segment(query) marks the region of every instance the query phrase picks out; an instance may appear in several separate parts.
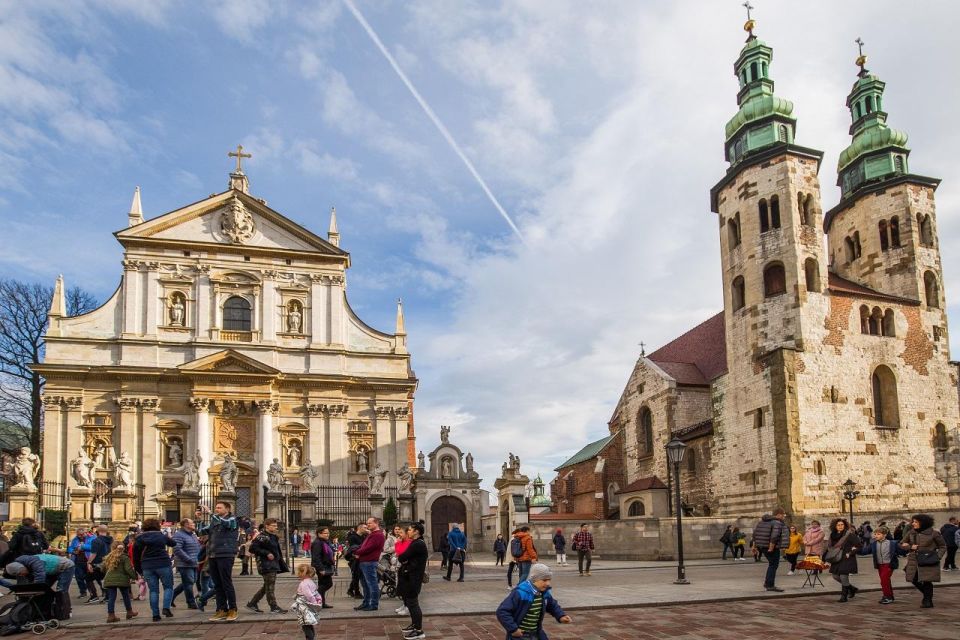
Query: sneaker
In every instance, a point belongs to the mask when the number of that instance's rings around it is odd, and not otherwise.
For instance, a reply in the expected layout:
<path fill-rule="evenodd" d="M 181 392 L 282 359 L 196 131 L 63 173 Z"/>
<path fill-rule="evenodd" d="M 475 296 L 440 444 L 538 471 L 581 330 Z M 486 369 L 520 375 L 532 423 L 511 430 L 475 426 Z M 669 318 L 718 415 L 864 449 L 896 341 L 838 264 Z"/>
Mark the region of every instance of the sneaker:
<path fill-rule="evenodd" d="M 92 596 L 87 600 L 87 604 L 94 604 L 102 602 L 102 598 L 100 598 L 96 596 Z"/>
<path fill-rule="evenodd" d="M 404 634 L 404 638 L 407 640 L 421 640 L 427 637 L 422 630 L 415 629 Z"/>
<path fill-rule="evenodd" d="M 791 576 L 795 575 L 795 572 L 793 571 L 788 571 L 786 575 Z"/>
<path fill-rule="evenodd" d="M 231 609 L 226 612 L 225 618 L 224 616 L 224 621 L 228 621 L 230 622 L 238 620 L 238 613 L 237 609 Z"/>
<path fill-rule="evenodd" d="M 405 633 L 408 632 L 412 631 L 416 629 L 415 624 L 414 626 L 412 623 L 404 627 L 400 630 Z"/>
<path fill-rule="evenodd" d="M 215 622 L 219 622 L 225 619 L 227 615 L 227 611 L 221 610 L 217 610 L 213 616 L 208 620 Z"/>
<path fill-rule="evenodd" d="M 152 619 L 153 622 L 159 622 L 163 619 L 159 616 L 153 616 Z"/>
<path fill-rule="evenodd" d="M 591 573 L 589 570 L 585 572 L 585 575 L 589 577 L 590 575 L 591 577 Z"/>
<path fill-rule="evenodd" d="M 162 615 L 165 617 L 173 618 L 173 614 L 170 609 L 166 608 L 165 608 L 163 609 L 162 610 Z"/>
<path fill-rule="evenodd" d="M 282 614 L 287 613 L 287 610 L 283 609 L 278 606 L 273 606 L 275 607 L 271 607 L 270 612 L 276 614 Z"/>
<path fill-rule="evenodd" d="M 765 587 L 765 590 L 769 592 L 784 592 L 784 589 L 774 586 L 772 587 Z"/>
<path fill-rule="evenodd" d="M 884 597 L 879 600 L 879 604 L 884 605 L 890 604 L 894 602 L 894 600 L 886 597 Z"/>
<path fill-rule="evenodd" d="M 263 613 L 263 609 L 262 611 L 257 604 L 251 603 L 247 603 L 244 607 L 251 611 L 257 613 Z"/>
<path fill-rule="evenodd" d="M 399 615 L 406 615 L 410 612 L 406 606 L 402 606 L 398 608 L 394 611 Z M 409 629 L 402 629 L 405 630 L 411 630 Z"/>

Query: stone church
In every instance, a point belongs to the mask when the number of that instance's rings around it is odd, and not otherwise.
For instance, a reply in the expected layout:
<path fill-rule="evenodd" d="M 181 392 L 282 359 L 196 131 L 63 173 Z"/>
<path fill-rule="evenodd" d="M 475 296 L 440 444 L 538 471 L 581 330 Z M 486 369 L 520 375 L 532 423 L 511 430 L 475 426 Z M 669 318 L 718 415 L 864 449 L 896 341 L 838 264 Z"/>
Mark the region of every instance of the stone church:
<path fill-rule="evenodd" d="M 654 478 L 672 483 L 664 446 L 676 436 L 689 446 L 679 474 L 685 510 L 698 515 L 754 515 L 780 504 L 794 515 L 830 515 L 842 509 L 842 483 L 851 478 L 859 488 L 856 510 L 870 514 L 960 507 L 959 469 L 945 456 L 959 424 L 957 364 L 950 361 L 935 195 L 939 180 L 913 172 L 906 134 L 888 126 L 883 102 L 885 83 L 866 68 L 866 56 L 858 58 L 859 71 L 847 100 L 852 140 L 839 157 L 836 179 L 841 201 L 826 213 L 822 210 L 819 176 L 823 152 L 799 144 L 793 104 L 775 93 L 771 73 L 772 49 L 753 34 L 754 22 L 747 22 L 749 36 L 733 68 L 739 82 L 738 111 L 726 125 L 724 151 L 730 168 L 711 190 L 710 201 L 719 233 L 724 309 L 656 351 L 640 356 L 609 422 L 610 433 L 622 433 L 626 486 L 650 486 Z M 649 490 L 621 498 L 621 516 L 651 514 Z"/>
<path fill-rule="evenodd" d="M 346 275 L 351 255 L 342 249 L 334 210 L 326 239 L 318 236 L 269 207 L 266 201 L 251 194 L 240 150 L 226 191 L 145 221 L 137 189 L 126 228 L 113 234 L 123 247 L 123 274 L 116 292 L 99 309 L 78 317 L 66 317 L 63 281 L 58 279 L 51 309 L 45 361 L 35 367 L 46 379 L 43 478 L 67 483 L 74 497 L 90 493 L 98 483 L 110 484 L 119 495 L 143 484 L 145 514 L 170 514 L 177 490 L 209 484 L 216 496 L 226 477 L 233 481 L 238 514 L 262 512 L 262 487 L 271 484 L 347 486 L 366 483 L 374 470 L 386 488 L 397 487 L 399 470 L 416 466 L 412 402 L 417 385 L 407 348 L 402 309 L 398 303 L 396 328 L 392 334 L 369 327 L 352 310 L 346 297 Z M 74 518 L 89 519 L 92 513 L 73 513 Z"/>

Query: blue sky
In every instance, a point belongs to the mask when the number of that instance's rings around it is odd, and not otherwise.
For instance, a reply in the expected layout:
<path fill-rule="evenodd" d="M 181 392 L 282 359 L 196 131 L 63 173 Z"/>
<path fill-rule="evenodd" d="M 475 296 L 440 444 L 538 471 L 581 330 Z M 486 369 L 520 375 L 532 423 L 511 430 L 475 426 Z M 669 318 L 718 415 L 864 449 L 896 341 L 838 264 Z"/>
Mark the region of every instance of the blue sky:
<path fill-rule="evenodd" d="M 120 278 L 120 248 L 110 233 L 123 227 L 134 186 L 140 184 L 147 218 L 224 190 L 231 163 L 225 154 L 240 141 L 254 156 L 247 164 L 253 193 L 301 224 L 323 234 L 331 205 L 337 205 L 343 247 L 354 256 L 348 279 L 350 302 L 369 324 L 390 331 L 396 297 L 404 297 L 414 366 L 421 379 L 417 402 L 418 445 L 427 451 L 437 443 L 439 424 L 454 425 L 453 439 L 474 453 L 488 485 L 510 449 L 522 457 L 527 472 L 548 471 L 585 442 L 601 436 L 643 341 L 652 348 L 719 310 L 721 301 L 716 219 L 709 211 L 708 190 L 723 174 L 723 125 L 736 109 L 732 65 L 744 40 L 740 2 L 544 2 L 359 1 L 359 8 L 475 165 L 528 240 L 521 245 L 342 2 L 114 0 L 64 2 L 0 2 L 0 275 L 51 283 L 58 272 L 105 300 Z M 960 48 L 951 32 L 960 12 L 951 2 L 928 2 L 921 12 L 896 2 L 821 2 L 757 2 L 758 34 L 774 48 L 773 74 L 778 94 L 795 101 L 799 143 L 826 151 L 821 174 L 824 210 L 837 201 L 836 158 L 848 141 L 845 98 L 855 78 L 856 36 L 865 38 L 870 68 L 886 81 L 890 124 L 911 134 L 912 171 L 944 178 L 937 197 L 947 296 L 960 272 L 956 111 L 960 95 L 954 63 Z"/>

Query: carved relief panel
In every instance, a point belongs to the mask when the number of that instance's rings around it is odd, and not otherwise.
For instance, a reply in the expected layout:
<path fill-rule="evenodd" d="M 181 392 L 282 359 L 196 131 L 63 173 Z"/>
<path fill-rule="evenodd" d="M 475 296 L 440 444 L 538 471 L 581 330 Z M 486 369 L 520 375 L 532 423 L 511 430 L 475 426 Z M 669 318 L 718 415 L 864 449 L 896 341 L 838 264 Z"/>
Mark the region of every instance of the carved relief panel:
<path fill-rule="evenodd" d="M 253 460 L 256 446 L 256 430 L 254 418 L 232 417 L 217 416 L 214 421 L 214 436 L 213 451 L 217 454 L 228 454 L 232 457 L 243 460 Z"/>

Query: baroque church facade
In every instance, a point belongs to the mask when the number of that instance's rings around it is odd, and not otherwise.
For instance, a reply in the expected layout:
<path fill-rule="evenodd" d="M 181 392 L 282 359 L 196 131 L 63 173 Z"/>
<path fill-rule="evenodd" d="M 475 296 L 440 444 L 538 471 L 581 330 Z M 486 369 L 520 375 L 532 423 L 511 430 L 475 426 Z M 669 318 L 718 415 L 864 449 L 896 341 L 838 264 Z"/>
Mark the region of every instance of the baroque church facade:
<path fill-rule="evenodd" d="M 689 446 L 679 474 L 685 511 L 699 515 L 754 515 L 781 505 L 794 515 L 829 515 L 842 510 L 842 483 L 851 478 L 858 486 L 857 510 L 871 514 L 960 507 L 960 473 L 947 454 L 959 424 L 957 363 L 950 361 L 934 194 L 940 180 L 912 173 L 906 134 L 889 127 L 883 105 L 884 82 L 866 68 L 866 56 L 857 59 L 860 70 L 846 103 L 851 115 L 851 144 L 840 154 L 837 176 L 842 198 L 832 210 L 822 211 L 819 177 L 823 152 L 798 144 L 793 103 L 775 94 L 770 72 L 773 50 L 753 34 L 754 22 L 747 21 L 748 38 L 733 68 L 739 81 L 738 111 L 726 125 L 725 154 L 730 168 L 709 193 L 719 232 L 724 310 L 650 354 L 640 355 L 609 423 L 610 434 L 623 434 L 625 484 L 639 489 L 620 502 L 620 517 L 652 514 L 650 486 L 659 478 L 672 483 L 664 446 L 676 436 Z"/>
<path fill-rule="evenodd" d="M 252 196 L 239 159 L 226 191 L 149 220 L 143 220 L 138 187 L 129 216 L 129 227 L 114 234 L 123 247 L 123 275 L 117 291 L 99 309 L 77 317 L 66 317 L 63 281 L 58 279 L 51 310 L 45 361 L 35 367 L 47 379 L 44 399 L 43 478 L 67 483 L 73 496 L 91 492 L 99 482 L 122 492 L 143 484 L 145 513 L 170 514 L 178 490 L 209 484 L 213 496 L 224 490 L 222 475 L 232 482 L 238 513 L 262 513 L 261 488 L 285 482 L 296 487 L 364 485 L 375 471 L 384 488 L 397 487 L 402 469 L 416 467 L 413 404 L 417 384 L 407 348 L 402 309 L 398 302 L 396 328 L 391 334 L 369 327 L 352 310 L 346 298 L 346 274 L 351 258 L 340 246 L 335 210 L 325 239 L 272 210 L 263 199 Z"/>

